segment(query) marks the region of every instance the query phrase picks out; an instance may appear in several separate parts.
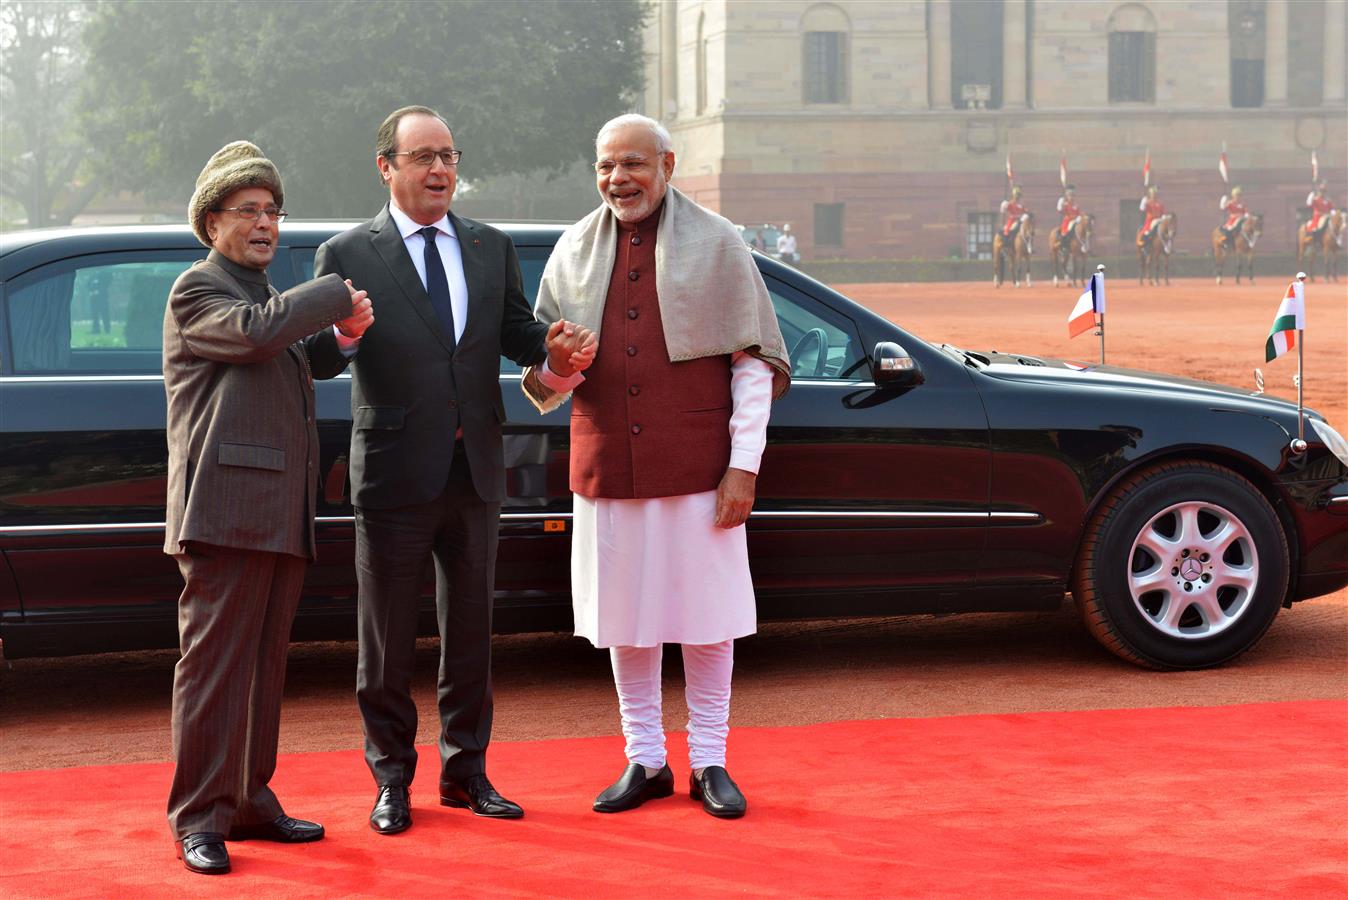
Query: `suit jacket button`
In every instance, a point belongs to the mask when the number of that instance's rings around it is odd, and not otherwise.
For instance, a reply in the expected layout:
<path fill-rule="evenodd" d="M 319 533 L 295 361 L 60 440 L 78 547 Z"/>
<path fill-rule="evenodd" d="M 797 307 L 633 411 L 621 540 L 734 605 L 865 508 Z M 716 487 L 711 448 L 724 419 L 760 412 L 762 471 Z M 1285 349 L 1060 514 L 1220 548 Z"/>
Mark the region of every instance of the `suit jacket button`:
<path fill-rule="evenodd" d="M 626 352 L 629 357 L 634 357 L 637 353 L 637 348 L 634 346 L 630 346 L 626 348 Z"/>
<path fill-rule="evenodd" d="M 634 234 L 631 239 L 631 245 L 640 245 L 642 242 L 640 235 Z"/>
<path fill-rule="evenodd" d="M 631 425 L 631 433 L 634 435 L 639 435 L 642 429 L 640 425 Z"/>
<path fill-rule="evenodd" d="M 447 403 L 447 407 L 451 410 L 455 410 L 459 407 L 457 401 L 453 400 L 449 400 Z"/>
<path fill-rule="evenodd" d="M 639 311 L 635 308 L 630 308 L 627 313 L 629 319 L 633 320 L 637 319 L 639 315 Z"/>
<path fill-rule="evenodd" d="M 632 396 L 636 396 L 640 394 L 640 389 L 637 385 L 633 385 L 629 387 L 629 394 Z"/>
<path fill-rule="evenodd" d="M 634 281 L 638 280 L 640 276 L 638 271 L 633 270 L 629 272 L 629 280 Z"/>

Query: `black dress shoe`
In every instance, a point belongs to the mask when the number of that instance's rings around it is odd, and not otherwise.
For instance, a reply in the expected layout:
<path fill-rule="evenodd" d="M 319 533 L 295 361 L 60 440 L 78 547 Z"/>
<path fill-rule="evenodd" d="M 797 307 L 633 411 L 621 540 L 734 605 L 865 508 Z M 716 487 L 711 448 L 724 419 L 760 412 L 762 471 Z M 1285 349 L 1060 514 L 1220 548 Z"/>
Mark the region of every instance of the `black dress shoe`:
<path fill-rule="evenodd" d="M 324 837 L 325 831 L 321 824 L 293 818 L 283 814 L 271 822 L 251 825 L 234 825 L 226 838 L 231 841 L 262 840 L 284 843 L 299 843 L 315 841 Z"/>
<path fill-rule="evenodd" d="M 524 814 L 523 808 L 501 796 L 484 774 L 477 774 L 460 781 L 440 781 L 440 805 L 458 808 L 470 808 L 477 816 L 499 818 L 521 818 Z"/>
<path fill-rule="evenodd" d="M 379 834 L 394 834 L 404 831 L 412 825 L 410 810 L 410 791 L 406 786 L 396 785 L 386 785 L 379 788 L 375 804 L 369 818 L 371 828 Z"/>
<path fill-rule="evenodd" d="M 213 832 L 191 833 L 177 843 L 177 854 L 188 870 L 202 874 L 224 874 L 230 871 L 231 865 L 222 834 Z"/>
<path fill-rule="evenodd" d="M 593 808 L 596 812 L 613 813 L 633 809 L 643 804 L 646 800 L 671 796 L 674 788 L 672 772 L 666 763 L 654 777 L 648 777 L 643 766 L 633 763 L 628 765 L 618 780 L 603 791 L 595 800 Z"/>
<path fill-rule="evenodd" d="M 747 806 L 744 796 L 723 767 L 717 766 L 709 766 L 702 770 L 701 778 L 690 774 L 690 797 L 695 800 L 700 800 L 705 811 L 711 815 L 722 818 L 738 818 L 745 814 Z"/>

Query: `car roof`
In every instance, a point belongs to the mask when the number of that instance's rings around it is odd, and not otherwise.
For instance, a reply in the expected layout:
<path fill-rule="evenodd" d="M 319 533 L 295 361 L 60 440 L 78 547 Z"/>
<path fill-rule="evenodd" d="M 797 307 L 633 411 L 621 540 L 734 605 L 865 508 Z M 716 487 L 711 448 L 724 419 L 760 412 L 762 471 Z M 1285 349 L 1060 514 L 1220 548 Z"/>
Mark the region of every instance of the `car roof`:
<path fill-rule="evenodd" d="M 128 225 L 42 228 L 0 234 L 0 257 L 27 248 L 50 242 L 71 243 L 75 252 L 80 252 L 85 248 L 78 246 L 88 240 L 98 245 L 88 248 L 106 251 L 144 247 L 147 236 L 152 236 L 156 245 L 197 249 L 200 245 L 190 227 L 184 223 L 157 225 Z M 350 220 L 288 220 L 281 228 L 281 244 L 301 244 L 322 240 L 361 224 Z M 489 223 L 494 227 L 506 232 L 518 243 L 548 245 L 554 243 L 565 227 L 560 223 Z"/>

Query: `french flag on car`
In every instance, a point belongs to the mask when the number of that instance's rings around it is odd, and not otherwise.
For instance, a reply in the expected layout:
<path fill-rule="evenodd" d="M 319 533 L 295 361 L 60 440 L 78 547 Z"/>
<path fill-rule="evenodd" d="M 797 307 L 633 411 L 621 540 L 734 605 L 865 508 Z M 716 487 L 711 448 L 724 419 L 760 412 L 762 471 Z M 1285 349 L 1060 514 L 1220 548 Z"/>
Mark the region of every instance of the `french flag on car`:
<path fill-rule="evenodd" d="M 1069 338 L 1075 337 L 1097 325 L 1097 316 L 1102 316 L 1105 311 L 1104 273 L 1097 272 L 1092 275 L 1087 288 L 1080 296 L 1069 316 L 1068 323 Z"/>

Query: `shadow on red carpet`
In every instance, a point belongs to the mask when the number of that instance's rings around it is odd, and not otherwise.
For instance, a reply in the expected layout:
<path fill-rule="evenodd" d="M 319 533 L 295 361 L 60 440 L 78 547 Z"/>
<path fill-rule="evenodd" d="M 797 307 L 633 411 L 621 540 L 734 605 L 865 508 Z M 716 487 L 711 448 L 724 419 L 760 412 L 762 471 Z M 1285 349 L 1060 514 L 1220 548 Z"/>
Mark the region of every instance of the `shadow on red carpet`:
<path fill-rule="evenodd" d="M 365 824 L 374 789 L 358 751 L 282 756 L 273 784 L 291 814 L 324 822 L 328 838 L 312 845 L 230 844 L 234 873 L 214 878 L 187 873 L 173 855 L 163 812 L 171 772 L 167 763 L 0 773 L 0 895 L 58 897 L 274 896 L 278 897 L 613 896 L 917 896 L 1348 897 L 1348 701 L 1316 701 L 1223 707 L 1097 711 L 847 722 L 731 732 L 731 771 L 749 797 L 749 815 L 738 821 L 714 820 L 688 798 L 683 734 L 669 739 L 680 792 L 624 815 L 602 816 L 589 811 L 593 796 L 622 769 L 621 740 L 606 738 L 495 744 L 490 773 L 503 792 L 527 807 L 524 821 L 489 821 L 436 805 L 435 748 L 421 748 L 423 771 L 413 789 L 415 827 L 400 836 L 379 837 Z"/>

